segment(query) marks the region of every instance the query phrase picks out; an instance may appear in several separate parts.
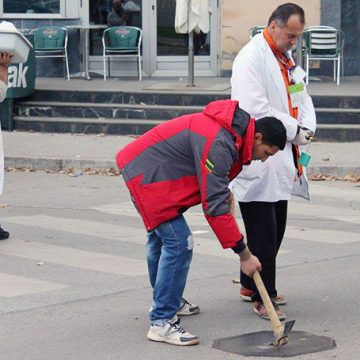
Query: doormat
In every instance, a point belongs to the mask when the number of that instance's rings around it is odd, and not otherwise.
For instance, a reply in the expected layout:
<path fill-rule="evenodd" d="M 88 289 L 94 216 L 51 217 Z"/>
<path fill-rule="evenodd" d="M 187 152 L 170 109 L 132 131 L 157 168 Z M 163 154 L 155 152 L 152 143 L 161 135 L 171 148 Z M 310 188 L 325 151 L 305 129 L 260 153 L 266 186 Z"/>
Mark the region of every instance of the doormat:
<path fill-rule="evenodd" d="M 230 84 L 223 84 L 219 83 L 215 84 L 201 84 L 197 85 L 196 82 L 194 87 L 189 87 L 186 82 L 183 82 L 179 83 L 158 83 L 147 86 L 142 89 L 145 90 L 158 90 L 177 91 L 181 90 L 182 91 L 221 91 L 226 90 L 230 88 Z"/>

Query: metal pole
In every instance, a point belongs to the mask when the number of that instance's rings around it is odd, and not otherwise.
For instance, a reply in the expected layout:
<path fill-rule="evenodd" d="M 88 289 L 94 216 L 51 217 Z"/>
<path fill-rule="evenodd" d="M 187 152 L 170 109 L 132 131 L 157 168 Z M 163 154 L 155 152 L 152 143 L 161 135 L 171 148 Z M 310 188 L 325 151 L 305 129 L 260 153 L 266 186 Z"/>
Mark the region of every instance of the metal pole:
<path fill-rule="evenodd" d="M 89 25 L 85 25 L 84 33 L 85 35 L 85 55 L 84 53 L 85 61 L 85 77 L 87 80 L 91 80 L 89 73 L 89 34 L 90 32 Z"/>
<path fill-rule="evenodd" d="M 188 87 L 193 87 L 195 86 L 194 81 L 194 35 L 192 30 L 189 34 L 188 53 Z"/>

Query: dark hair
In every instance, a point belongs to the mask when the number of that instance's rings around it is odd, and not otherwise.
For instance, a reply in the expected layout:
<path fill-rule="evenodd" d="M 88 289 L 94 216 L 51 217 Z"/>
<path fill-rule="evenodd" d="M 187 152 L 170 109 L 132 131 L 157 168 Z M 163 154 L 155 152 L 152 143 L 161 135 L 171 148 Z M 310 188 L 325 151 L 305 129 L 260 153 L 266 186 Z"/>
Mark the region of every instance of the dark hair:
<path fill-rule="evenodd" d="M 286 131 L 285 127 L 281 121 L 273 117 L 265 117 L 255 121 L 255 133 L 262 133 L 262 142 L 267 145 L 272 146 L 278 146 L 280 150 L 283 150 L 285 146 L 287 138 Z"/>
<path fill-rule="evenodd" d="M 305 15 L 304 11 L 299 5 L 291 3 L 286 3 L 277 7 L 273 12 L 270 17 L 268 22 L 268 26 L 269 26 L 271 22 L 275 20 L 280 26 L 286 26 L 287 23 L 289 19 L 292 15 L 298 15 L 302 24 L 305 24 Z"/>

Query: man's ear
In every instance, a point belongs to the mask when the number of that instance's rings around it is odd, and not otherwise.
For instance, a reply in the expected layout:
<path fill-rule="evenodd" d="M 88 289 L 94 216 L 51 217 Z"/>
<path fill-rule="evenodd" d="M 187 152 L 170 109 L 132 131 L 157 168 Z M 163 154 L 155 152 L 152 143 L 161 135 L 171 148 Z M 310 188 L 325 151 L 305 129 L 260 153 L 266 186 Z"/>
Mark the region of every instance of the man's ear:
<path fill-rule="evenodd" d="M 274 31 L 275 27 L 276 27 L 276 23 L 274 19 L 268 26 L 269 30 L 271 30 L 271 32 Z"/>
<path fill-rule="evenodd" d="M 262 139 L 263 137 L 261 133 L 257 132 L 256 134 L 255 132 L 254 139 L 254 145 L 258 145 L 262 143 Z"/>

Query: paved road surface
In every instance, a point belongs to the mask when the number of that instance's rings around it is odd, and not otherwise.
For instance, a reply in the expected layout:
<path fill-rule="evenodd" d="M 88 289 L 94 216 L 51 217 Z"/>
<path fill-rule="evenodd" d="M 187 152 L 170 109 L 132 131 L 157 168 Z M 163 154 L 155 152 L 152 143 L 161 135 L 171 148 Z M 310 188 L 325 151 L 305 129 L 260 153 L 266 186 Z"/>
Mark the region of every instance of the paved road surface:
<path fill-rule="evenodd" d="M 11 232 L 11 239 L 0 242 L 0 358 L 8 360 L 70 360 L 151 359 L 237 359 L 245 357 L 221 352 L 211 347 L 216 338 L 227 337 L 255 331 L 270 330 L 270 323 L 254 316 L 250 305 L 241 301 L 238 295 L 239 286 L 231 281 L 238 278 L 238 262 L 231 250 L 222 250 L 204 219 L 198 206 L 187 213 L 187 218 L 195 236 L 195 252 L 185 296 L 201 306 L 201 314 L 183 319 L 182 325 L 201 338 L 200 346 L 183 348 L 149 342 L 146 338 L 148 327 L 147 312 L 150 306 L 151 290 L 148 283 L 145 259 L 145 236 L 142 224 L 131 204 L 120 177 L 94 176 L 70 177 L 66 175 L 39 173 L 7 173 L 4 193 L 1 198 L 0 216 L 3 227 Z M 313 200 L 310 205 L 301 199 L 291 202 L 286 238 L 278 258 L 278 288 L 289 300 L 284 309 L 289 319 L 296 319 L 295 329 L 333 337 L 339 346 L 335 350 L 298 357 L 301 359 L 356 359 L 360 350 L 358 304 L 360 293 L 360 235 L 360 184 L 340 182 L 311 182 Z"/>

